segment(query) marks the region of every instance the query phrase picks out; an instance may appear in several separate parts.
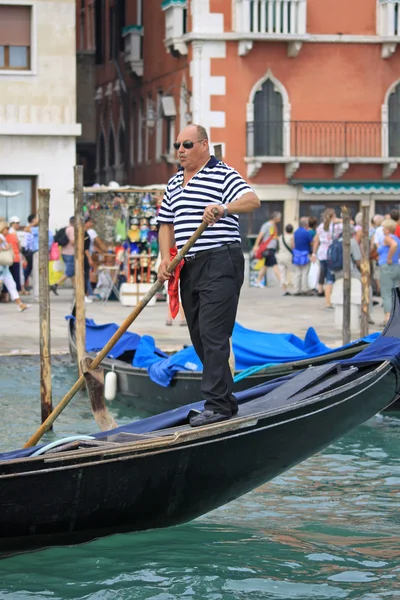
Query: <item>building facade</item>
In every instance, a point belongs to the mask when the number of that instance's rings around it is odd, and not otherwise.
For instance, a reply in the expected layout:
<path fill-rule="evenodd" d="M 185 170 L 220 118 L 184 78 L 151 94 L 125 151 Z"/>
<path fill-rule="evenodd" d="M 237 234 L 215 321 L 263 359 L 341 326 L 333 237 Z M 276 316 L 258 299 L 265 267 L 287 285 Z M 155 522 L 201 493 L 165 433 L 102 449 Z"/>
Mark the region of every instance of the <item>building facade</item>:
<path fill-rule="evenodd" d="M 369 204 L 371 212 L 385 212 L 399 204 L 400 190 L 400 2 L 396 0 L 250 0 L 97 0 L 95 7 L 96 71 L 96 179 L 104 184 L 114 178 L 120 183 L 143 185 L 166 182 L 176 169 L 176 159 L 172 145 L 178 131 L 188 122 L 200 123 L 208 129 L 212 144 L 221 144 L 224 160 L 248 178 L 263 201 L 262 208 L 242 223 L 247 233 L 255 234 L 261 222 L 274 210 L 282 210 L 285 222 L 297 223 L 300 216 L 314 214 L 319 217 L 325 207 L 347 204 L 354 215 L 362 203 Z"/>
<path fill-rule="evenodd" d="M 36 193 L 38 188 L 51 188 L 50 227 L 63 227 L 73 212 L 73 168 L 76 158 L 76 137 L 80 135 L 80 127 L 76 121 L 76 81 L 75 0 L 61 0 L 54 2 L 43 0 L 0 0 L 0 215 L 7 219 L 16 214 L 24 223 L 29 214 L 36 211 Z"/>

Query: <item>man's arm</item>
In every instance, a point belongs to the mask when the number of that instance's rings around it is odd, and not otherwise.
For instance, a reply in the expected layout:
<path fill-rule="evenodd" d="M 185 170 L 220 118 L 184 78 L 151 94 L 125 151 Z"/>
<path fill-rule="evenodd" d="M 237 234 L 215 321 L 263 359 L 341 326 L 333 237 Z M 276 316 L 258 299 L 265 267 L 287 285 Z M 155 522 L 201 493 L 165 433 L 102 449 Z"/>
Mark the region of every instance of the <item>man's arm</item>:
<path fill-rule="evenodd" d="M 260 201 L 257 195 L 253 192 L 247 192 L 237 199 L 227 204 L 211 204 L 206 207 L 203 216 L 203 220 L 209 224 L 211 224 L 217 221 L 224 216 L 226 206 L 227 210 L 227 216 L 234 214 L 242 214 L 249 213 L 260 207 Z M 218 217 L 214 213 L 214 209 L 218 208 Z"/>
<path fill-rule="evenodd" d="M 75 234 L 74 227 L 69 226 L 65 231 L 70 243 L 73 245 L 74 245 L 75 241 Z"/>
<path fill-rule="evenodd" d="M 98 236 L 96 236 L 94 240 L 94 246 L 104 254 L 107 254 L 108 250 L 108 248 L 104 241 Z"/>
<path fill-rule="evenodd" d="M 173 224 L 165 223 L 161 223 L 159 230 L 158 240 L 159 244 L 159 248 L 161 256 L 161 263 L 158 272 L 158 279 L 162 282 L 171 277 L 171 273 L 168 273 L 167 268 L 170 263 L 170 248 L 175 247 L 175 242 L 174 229 Z"/>
<path fill-rule="evenodd" d="M 384 242 L 384 244 L 389 246 L 389 250 L 387 258 L 387 264 L 392 264 L 392 259 L 397 249 L 397 244 L 390 236 L 386 236 Z"/>

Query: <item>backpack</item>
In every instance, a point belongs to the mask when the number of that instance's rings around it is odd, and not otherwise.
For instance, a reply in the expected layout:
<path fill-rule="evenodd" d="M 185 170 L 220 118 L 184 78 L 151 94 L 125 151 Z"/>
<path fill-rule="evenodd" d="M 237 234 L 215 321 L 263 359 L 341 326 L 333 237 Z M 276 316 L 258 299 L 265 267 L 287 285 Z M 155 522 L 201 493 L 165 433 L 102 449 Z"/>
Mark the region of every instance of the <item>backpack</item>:
<path fill-rule="evenodd" d="M 343 269 L 343 241 L 341 236 L 338 238 L 333 240 L 327 251 L 327 266 L 330 271 L 338 271 Z"/>
<path fill-rule="evenodd" d="M 67 245 L 70 241 L 66 233 L 66 227 L 56 231 L 56 232 L 54 236 L 54 242 L 63 247 Z"/>

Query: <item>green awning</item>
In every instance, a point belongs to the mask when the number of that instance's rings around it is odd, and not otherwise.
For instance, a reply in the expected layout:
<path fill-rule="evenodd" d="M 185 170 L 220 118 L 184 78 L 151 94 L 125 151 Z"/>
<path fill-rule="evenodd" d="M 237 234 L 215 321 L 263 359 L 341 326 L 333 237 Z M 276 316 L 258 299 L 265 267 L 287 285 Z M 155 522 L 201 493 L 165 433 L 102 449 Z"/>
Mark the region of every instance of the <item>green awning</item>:
<path fill-rule="evenodd" d="M 379 182 L 324 182 L 308 182 L 306 183 L 298 181 L 297 183 L 302 183 L 302 191 L 307 194 L 339 195 L 384 194 L 400 194 L 400 182 L 387 181 Z"/>

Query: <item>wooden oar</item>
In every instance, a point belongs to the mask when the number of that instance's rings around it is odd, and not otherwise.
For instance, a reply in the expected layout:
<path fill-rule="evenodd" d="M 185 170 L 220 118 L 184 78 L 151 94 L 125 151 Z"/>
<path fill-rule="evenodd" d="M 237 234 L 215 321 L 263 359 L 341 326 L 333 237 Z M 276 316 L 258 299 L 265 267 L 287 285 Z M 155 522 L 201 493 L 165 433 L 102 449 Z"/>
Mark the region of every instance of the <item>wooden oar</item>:
<path fill-rule="evenodd" d="M 114 346 L 157 292 L 165 283 L 157 280 L 111 338 L 104 347 L 91 362 L 90 368 L 95 370 Z M 51 426 L 55 420 L 75 395 L 85 384 L 85 378 L 82 374 L 77 381 L 52 412 L 30 439 L 25 443 L 24 448 L 34 446 Z M 203 222 L 172 261 L 168 267 L 168 272 L 172 273 L 176 267 L 199 238 L 207 227 L 207 223 Z"/>

